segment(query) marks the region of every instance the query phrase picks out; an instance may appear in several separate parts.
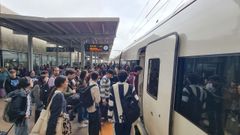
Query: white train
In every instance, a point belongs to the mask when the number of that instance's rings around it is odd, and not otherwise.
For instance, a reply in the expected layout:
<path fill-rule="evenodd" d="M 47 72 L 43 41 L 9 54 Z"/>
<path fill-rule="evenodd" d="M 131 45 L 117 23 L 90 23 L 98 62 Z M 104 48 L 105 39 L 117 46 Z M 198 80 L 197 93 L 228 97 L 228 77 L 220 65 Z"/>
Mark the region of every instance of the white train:
<path fill-rule="evenodd" d="M 209 134 L 220 135 L 240 135 L 240 44 L 240 0 L 197 0 L 191 2 L 164 22 L 157 26 L 131 45 L 132 46 L 122 52 L 121 59 L 121 63 L 139 63 L 144 69 L 139 79 L 139 94 L 141 98 L 141 104 L 143 120 L 136 125 L 141 134 L 158 135 L 205 135 Z M 197 123 L 192 120 L 181 111 L 191 111 L 191 108 L 185 110 L 181 110 L 182 96 L 185 78 L 188 73 L 194 73 L 199 75 L 205 81 L 211 76 L 216 75 L 223 80 L 217 96 L 219 101 L 215 101 L 213 96 L 210 100 L 214 106 L 210 106 L 209 99 L 206 103 L 208 107 L 203 114 L 201 122 Z M 207 82 L 201 82 L 203 88 Z M 114 60 L 119 61 L 119 56 Z"/>

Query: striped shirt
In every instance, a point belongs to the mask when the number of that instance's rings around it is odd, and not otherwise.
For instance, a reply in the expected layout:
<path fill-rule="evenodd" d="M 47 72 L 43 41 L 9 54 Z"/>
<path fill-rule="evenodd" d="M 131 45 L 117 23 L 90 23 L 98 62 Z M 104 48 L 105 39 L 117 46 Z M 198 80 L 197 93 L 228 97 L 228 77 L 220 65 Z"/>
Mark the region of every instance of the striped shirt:
<path fill-rule="evenodd" d="M 109 105 L 108 113 L 108 117 L 109 121 L 113 120 L 116 123 L 123 123 L 123 109 L 121 104 L 121 100 L 124 100 L 120 98 L 120 92 L 123 91 L 125 97 L 128 91 L 129 90 L 131 90 L 131 92 L 134 96 L 136 98 L 133 98 L 137 101 L 139 100 L 139 96 L 138 98 L 136 91 L 134 89 L 130 89 L 129 88 L 130 85 L 127 83 L 126 82 L 122 83 L 118 82 L 111 87 L 110 92 L 110 96 L 108 105 Z"/>
<path fill-rule="evenodd" d="M 207 92 L 204 90 L 203 89 L 201 86 L 195 85 L 189 85 L 188 87 L 184 87 L 183 89 L 182 98 L 182 102 L 188 103 L 189 102 L 193 102 L 189 100 L 190 96 L 192 96 L 192 93 L 198 100 L 199 98 L 199 100 L 202 104 L 201 108 L 204 109 L 206 109 L 206 104 Z"/>
<path fill-rule="evenodd" d="M 111 83 L 110 79 L 106 77 L 106 74 L 100 81 L 100 94 L 101 98 L 102 98 L 106 99 L 110 97 L 110 91 Z"/>

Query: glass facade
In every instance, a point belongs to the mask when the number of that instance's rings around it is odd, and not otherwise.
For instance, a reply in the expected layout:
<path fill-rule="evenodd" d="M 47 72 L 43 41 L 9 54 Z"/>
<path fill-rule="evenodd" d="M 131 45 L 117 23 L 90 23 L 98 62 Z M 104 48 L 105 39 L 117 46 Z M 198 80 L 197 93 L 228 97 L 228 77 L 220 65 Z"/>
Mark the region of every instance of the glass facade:
<path fill-rule="evenodd" d="M 10 68 L 15 67 L 19 65 L 18 53 L 14 52 L 4 51 L 2 52 L 3 54 L 3 63 L 5 67 Z"/>
<path fill-rule="evenodd" d="M 41 59 L 41 55 L 37 54 L 33 54 L 33 66 L 40 66 L 42 64 Z"/>
<path fill-rule="evenodd" d="M 18 53 L 19 57 L 19 65 L 22 65 L 23 67 L 27 67 L 28 63 L 28 60 L 27 53 Z"/>
<path fill-rule="evenodd" d="M 48 60 L 48 56 L 42 55 L 42 65 L 44 65 L 49 64 Z"/>
<path fill-rule="evenodd" d="M 24 67 L 28 67 L 28 54 L 26 53 L 17 52 L 11 51 L 7 51 L 3 50 L 1 56 L 2 66 L 6 67 L 7 68 L 18 67 L 20 65 Z M 33 67 L 49 64 L 52 66 L 56 66 L 56 57 L 54 56 L 50 56 L 39 54 L 33 54 Z M 59 64 L 67 64 L 69 62 L 69 58 L 68 57 L 64 57 L 60 56 L 59 59 Z"/>

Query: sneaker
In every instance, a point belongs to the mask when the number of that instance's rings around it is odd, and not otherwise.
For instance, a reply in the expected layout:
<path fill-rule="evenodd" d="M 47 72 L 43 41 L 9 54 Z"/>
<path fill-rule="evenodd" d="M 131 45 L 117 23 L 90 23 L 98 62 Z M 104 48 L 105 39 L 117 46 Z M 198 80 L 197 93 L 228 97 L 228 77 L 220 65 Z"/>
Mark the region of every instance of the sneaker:
<path fill-rule="evenodd" d="M 84 120 L 83 123 L 88 124 L 90 122 L 88 120 Z"/>
<path fill-rule="evenodd" d="M 88 127 L 88 124 L 86 124 L 82 122 L 82 123 L 79 124 L 79 128 L 83 128 Z"/>

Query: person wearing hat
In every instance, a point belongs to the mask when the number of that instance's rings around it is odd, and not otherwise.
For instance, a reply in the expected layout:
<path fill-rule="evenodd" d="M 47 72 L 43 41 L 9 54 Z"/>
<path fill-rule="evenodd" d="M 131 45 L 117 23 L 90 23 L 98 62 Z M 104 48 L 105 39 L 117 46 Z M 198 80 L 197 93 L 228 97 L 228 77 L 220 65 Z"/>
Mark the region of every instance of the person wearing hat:
<path fill-rule="evenodd" d="M 17 75 L 17 71 L 14 69 L 10 69 L 9 72 L 10 72 L 10 76 L 5 82 L 4 87 L 6 91 L 7 94 L 17 89 L 18 89 L 19 79 L 19 77 Z"/>

